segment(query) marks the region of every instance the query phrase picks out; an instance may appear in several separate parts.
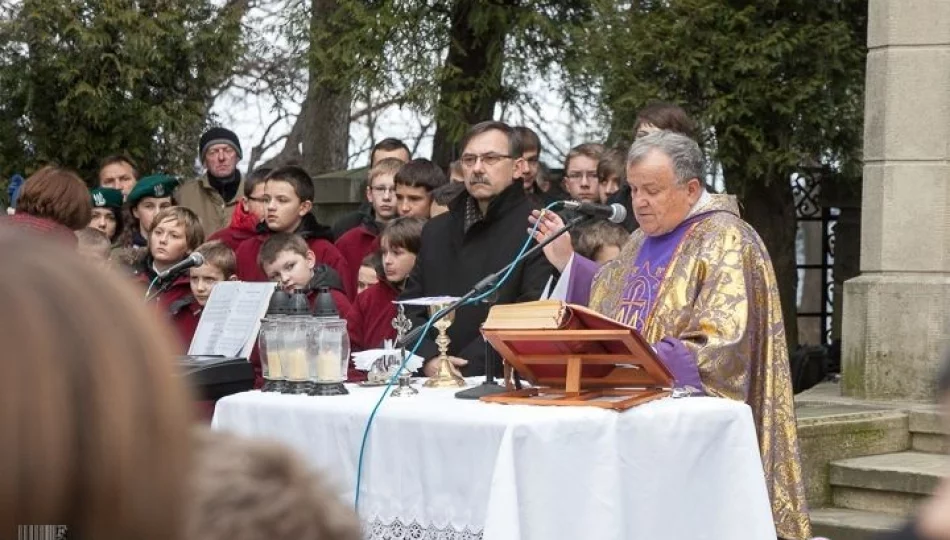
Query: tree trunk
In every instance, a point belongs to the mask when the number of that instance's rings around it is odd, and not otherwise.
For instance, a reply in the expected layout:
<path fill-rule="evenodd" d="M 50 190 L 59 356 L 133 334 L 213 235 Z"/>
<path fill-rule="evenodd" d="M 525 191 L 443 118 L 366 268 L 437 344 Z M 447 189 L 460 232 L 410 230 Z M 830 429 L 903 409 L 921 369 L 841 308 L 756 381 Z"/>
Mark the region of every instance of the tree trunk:
<path fill-rule="evenodd" d="M 779 290 L 787 341 L 790 352 L 794 351 L 798 344 L 797 305 L 797 288 L 798 280 L 796 258 L 796 218 L 794 201 L 789 175 L 777 174 L 775 178 L 741 178 L 739 171 L 724 166 L 724 174 L 728 191 L 741 194 L 739 199 L 743 219 L 752 225 L 762 239 L 771 258 Z"/>
<path fill-rule="evenodd" d="M 334 46 L 332 35 L 342 32 L 338 20 L 332 17 L 338 8 L 337 0 L 313 0 L 310 25 L 311 33 L 308 90 L 300 111 L 282 150 L 274 157 L 266 162 L 262 167 L 276 167 L 292 163 L 298 164 L 314 176 L 324 173 L 347 168 L 348 155 L 350 116 L 352 92 L 347 78 L 334 79 L 321 72 L 327 68 L 318 64 L 316 51 Z"/>
<path fill-rule="evenodd" d="M 432 161 L 446 169 L 451 161 L 457 158 L 456 146 L 468 128 L 479 122 L 492 119 L 496 104 L 503 96 L 502 78 L 504 62 L 504 44 L 513 14 L 507 12 L 514 7 L 514 0 L 487 3 L 474 0 L 457 0 L 452 10 L 450 44 L 441 79 L 439 99 L 436 108 L 436 128 L 433 144 Z"/>

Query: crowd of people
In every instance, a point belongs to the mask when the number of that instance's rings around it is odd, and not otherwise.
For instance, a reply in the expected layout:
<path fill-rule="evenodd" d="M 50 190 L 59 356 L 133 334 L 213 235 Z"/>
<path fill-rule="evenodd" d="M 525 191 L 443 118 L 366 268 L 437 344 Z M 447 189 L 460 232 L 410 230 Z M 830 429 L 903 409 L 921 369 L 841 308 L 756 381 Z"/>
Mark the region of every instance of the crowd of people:
<path fill-rule="evenodd" d="M 120 269 L 147 292 L 148 298 L 178 329 L 177 351 L 188 349 L 213 284 L 222 280 L 273 281 L 286 290 L 304 288 L 312 301 L 319 287 L 329 287 L 342 317 L 346 317 L 354 350 L 375 348 L 396 335 L 389 321 L 395 314 L 393 300 L 401 295 L 458 294 L 514 255 L 523 238 L 526 212 L 566 199 L 597 203 L 619 202 L 628 208 L 628 219 L 621 225 L 598 219 L 582 226 L 573 237 L 577 252 L 602 264 L 616 257 L 635 223 L 624 178 L 624 151 L 586 142 L 571 149 L 563 162 L 563 177 L 554 177 L 540 162 L 541 140 L 532 129 L 488 122 L 461 145 L 474 145 L 446 170 L 424 158 L 413 158 L 405 143 L 390 137 L 373 146 L 361 206 L 327 226 L 315 218 L 316 192 L 314 180 L 303 168 L 292 165 L 241 173 L 242 148 L 237 136 L 226 128 L 214 127 L 202 135 L 197 148 L 206 174 L 186 181 L 155 170 L 144 174 L 131 159 L 120 153 L 103 158 L 92 190 L 74 172 L 59 166 L 45 166 L 25 180 L 11 183 L 11 205 L 6 225 L 40 231 L 75 246 L 80 254 L 104 268 Z M 468 376 L 483 372 L 485 348 L 476 331 L 488 306 L 462 310 L 451 334 L 454 344 L 452 354 Z M 660 104 L 644 110 L 634 131 L 640 134 L 666 129 L 693 135 L 693 124 L 679 106 Z M 553 269 L 542 258 L 524 265 L 529 285 L 501 291 L 498 302 L 536 298 Z M 197 251 L 205 263 L 164 280 L 158 277 Z M 461 255 L 453 267 L 445 265 L 445 254 L 453 250 Z M 351 377 L 357 380 L 366 375 L 351 369 Z M 434 353 L 430 342 L 422 350 Z M 259 375 L 259 360 L 253 357 Z"/>
<path fill-rule="evenodd" d="M 472 126 L 459 144 L 459 158 L 445 170 L 425 158 L 414 158 L 406 144 L 390 137 L 372 147 L 361 207 L 328 225 L 314 217 L 319 193 L 309 172 L 295 164 L 241 174 L 242 147 L 233 131 L 210 128 L 197 145 L 206 174 L 186 181 L 154 170 L 144 174 L 122 154 L 104 158 L 93 188 L 67 168 L 49 165 L 11 184 L 11 210 L 0 221 L 0 253 L 0 284 L 4 318 L 0 331 L 13 371 L 0 395 L 13 397 L 2 424 L 23 437 L 1 448 L 8 474 L 0 474 L 0 496 L 17 493 L 17 504 L 0 510 L 0 527 L 29 523 L 67 523 L 79 536 L 100 539 L 138 537 L 259 539 L 284 530 L 284 538 L 356 538 L 361 533 L 352 513 L 338 508 L 310 472 L 285 450 L 213 434 L 189 432 L 195 411 L 170 358 L 188 348 L 216 283 L 229 280 L 272 282 L 285 291 L 304 291 L 312 307 L 318 291 L 328 288 L 347 326 L 353 351 L 376 348 L 394 337 L 395 299 L 461 295 L 517 257 L 530 230 L 537 242 L 545 241 L 576 214 L 553 203 L 564 200 L 625 206 L 628 216 L 622 224 L 593 218 L 514 268 L 485 301 L 460 307 L 449 330 L 451 362 L 466 376 L 480 375 L 500 360 L 479 332 L 492 304 L 535 301 L 547 292 L 610 316 L 642 332 L 683 391 L 744 401 L 753 409 L 778 537 L 797 540 L 810 538 L 783 326 L 774 274 L 761 238 L 740 217 L 734 198 L 708 192 L 695 125 L 679 106 L 661 103 L 643 109 L 631 133 L 634 143 L 629 149 L 611 149 L 593 141 L 573 147 L 564 159 L 562 176 L 554 177 L 540 162 L 542 143 L 534 131 L 491 120 Z M 420 374 L 431 376 L 437 368 L 435 343 L 424 338 L 416 352 L 426 360 Z M 263 384 L 260 361 L 254 351 L 255 387 Z M 428 314 L 422 309 L 408 312 L 417 327 Z M 366 374 L 350 366 L 348 381 L 364 380 Z M 174 272 L 195 253 L 202 255 L 190 268 Z M 234 450 L 235 459 L 218 459 L 223 445 Z"/>

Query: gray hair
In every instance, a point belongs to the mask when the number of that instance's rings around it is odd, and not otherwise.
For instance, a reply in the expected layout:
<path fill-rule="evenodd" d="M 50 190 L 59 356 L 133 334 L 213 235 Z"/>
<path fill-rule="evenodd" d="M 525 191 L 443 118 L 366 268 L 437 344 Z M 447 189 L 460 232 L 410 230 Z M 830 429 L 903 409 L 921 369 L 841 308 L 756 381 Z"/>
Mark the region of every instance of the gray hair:
<path fill-rule="evenodd" d="M 703 180 L 704 168 L 704 162 L 702 152 L 698 144 L 692 139 L 679 133 L 661 130 L 649 134 L 635 140 L 630 149 L 627 156 L 627 167 L 637 164 L 643 160 L 652 150 L 658 150 L 670 158 L 678 184 L 684 184 L 693 178 L 699 179 L 701 186 L 706 187 Z"/>

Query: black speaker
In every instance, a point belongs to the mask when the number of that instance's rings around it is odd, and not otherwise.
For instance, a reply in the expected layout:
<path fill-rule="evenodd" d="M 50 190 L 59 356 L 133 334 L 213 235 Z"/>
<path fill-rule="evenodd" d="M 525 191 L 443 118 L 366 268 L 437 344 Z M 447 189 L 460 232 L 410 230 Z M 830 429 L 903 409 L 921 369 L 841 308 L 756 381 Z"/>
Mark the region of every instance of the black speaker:
<path fill-rule="evenodd" d="M 229 395 L 251 390 L 254 382 L 254 374 L 252 366 L 246 358 L 205 356 L 183 356 L 178 358 L 182 370 L 182 374 L 198 393 L 202 400 L 216 400 Z"/>

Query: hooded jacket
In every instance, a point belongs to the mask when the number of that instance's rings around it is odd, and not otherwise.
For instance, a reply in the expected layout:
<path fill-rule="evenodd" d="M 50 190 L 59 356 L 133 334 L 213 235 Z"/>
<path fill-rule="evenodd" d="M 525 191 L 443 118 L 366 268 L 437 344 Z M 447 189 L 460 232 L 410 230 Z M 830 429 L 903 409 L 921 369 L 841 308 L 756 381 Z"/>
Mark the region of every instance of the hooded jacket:
<path fill-rule="evenodd" d="M 355 271 L 351 274 L 348 265 L 342 255 L 332 243 L 332 233 L 329 227 L 320 224 L 312 214 L 305 215 L 295 233 L 303 238 L 314 253 L 318 264 L 325 264 L 331 268 L 340 276 L 346 297 L 350 299 L 355 296 L 356 286 L 356 275 Z M 272 233 L 269 229 L 242 242 L 236 252 L 238 278 L 243 281 L 263 282 L 268 280 L 263 271 L 258 264 L 258 257 L 262 246 Z"/>

